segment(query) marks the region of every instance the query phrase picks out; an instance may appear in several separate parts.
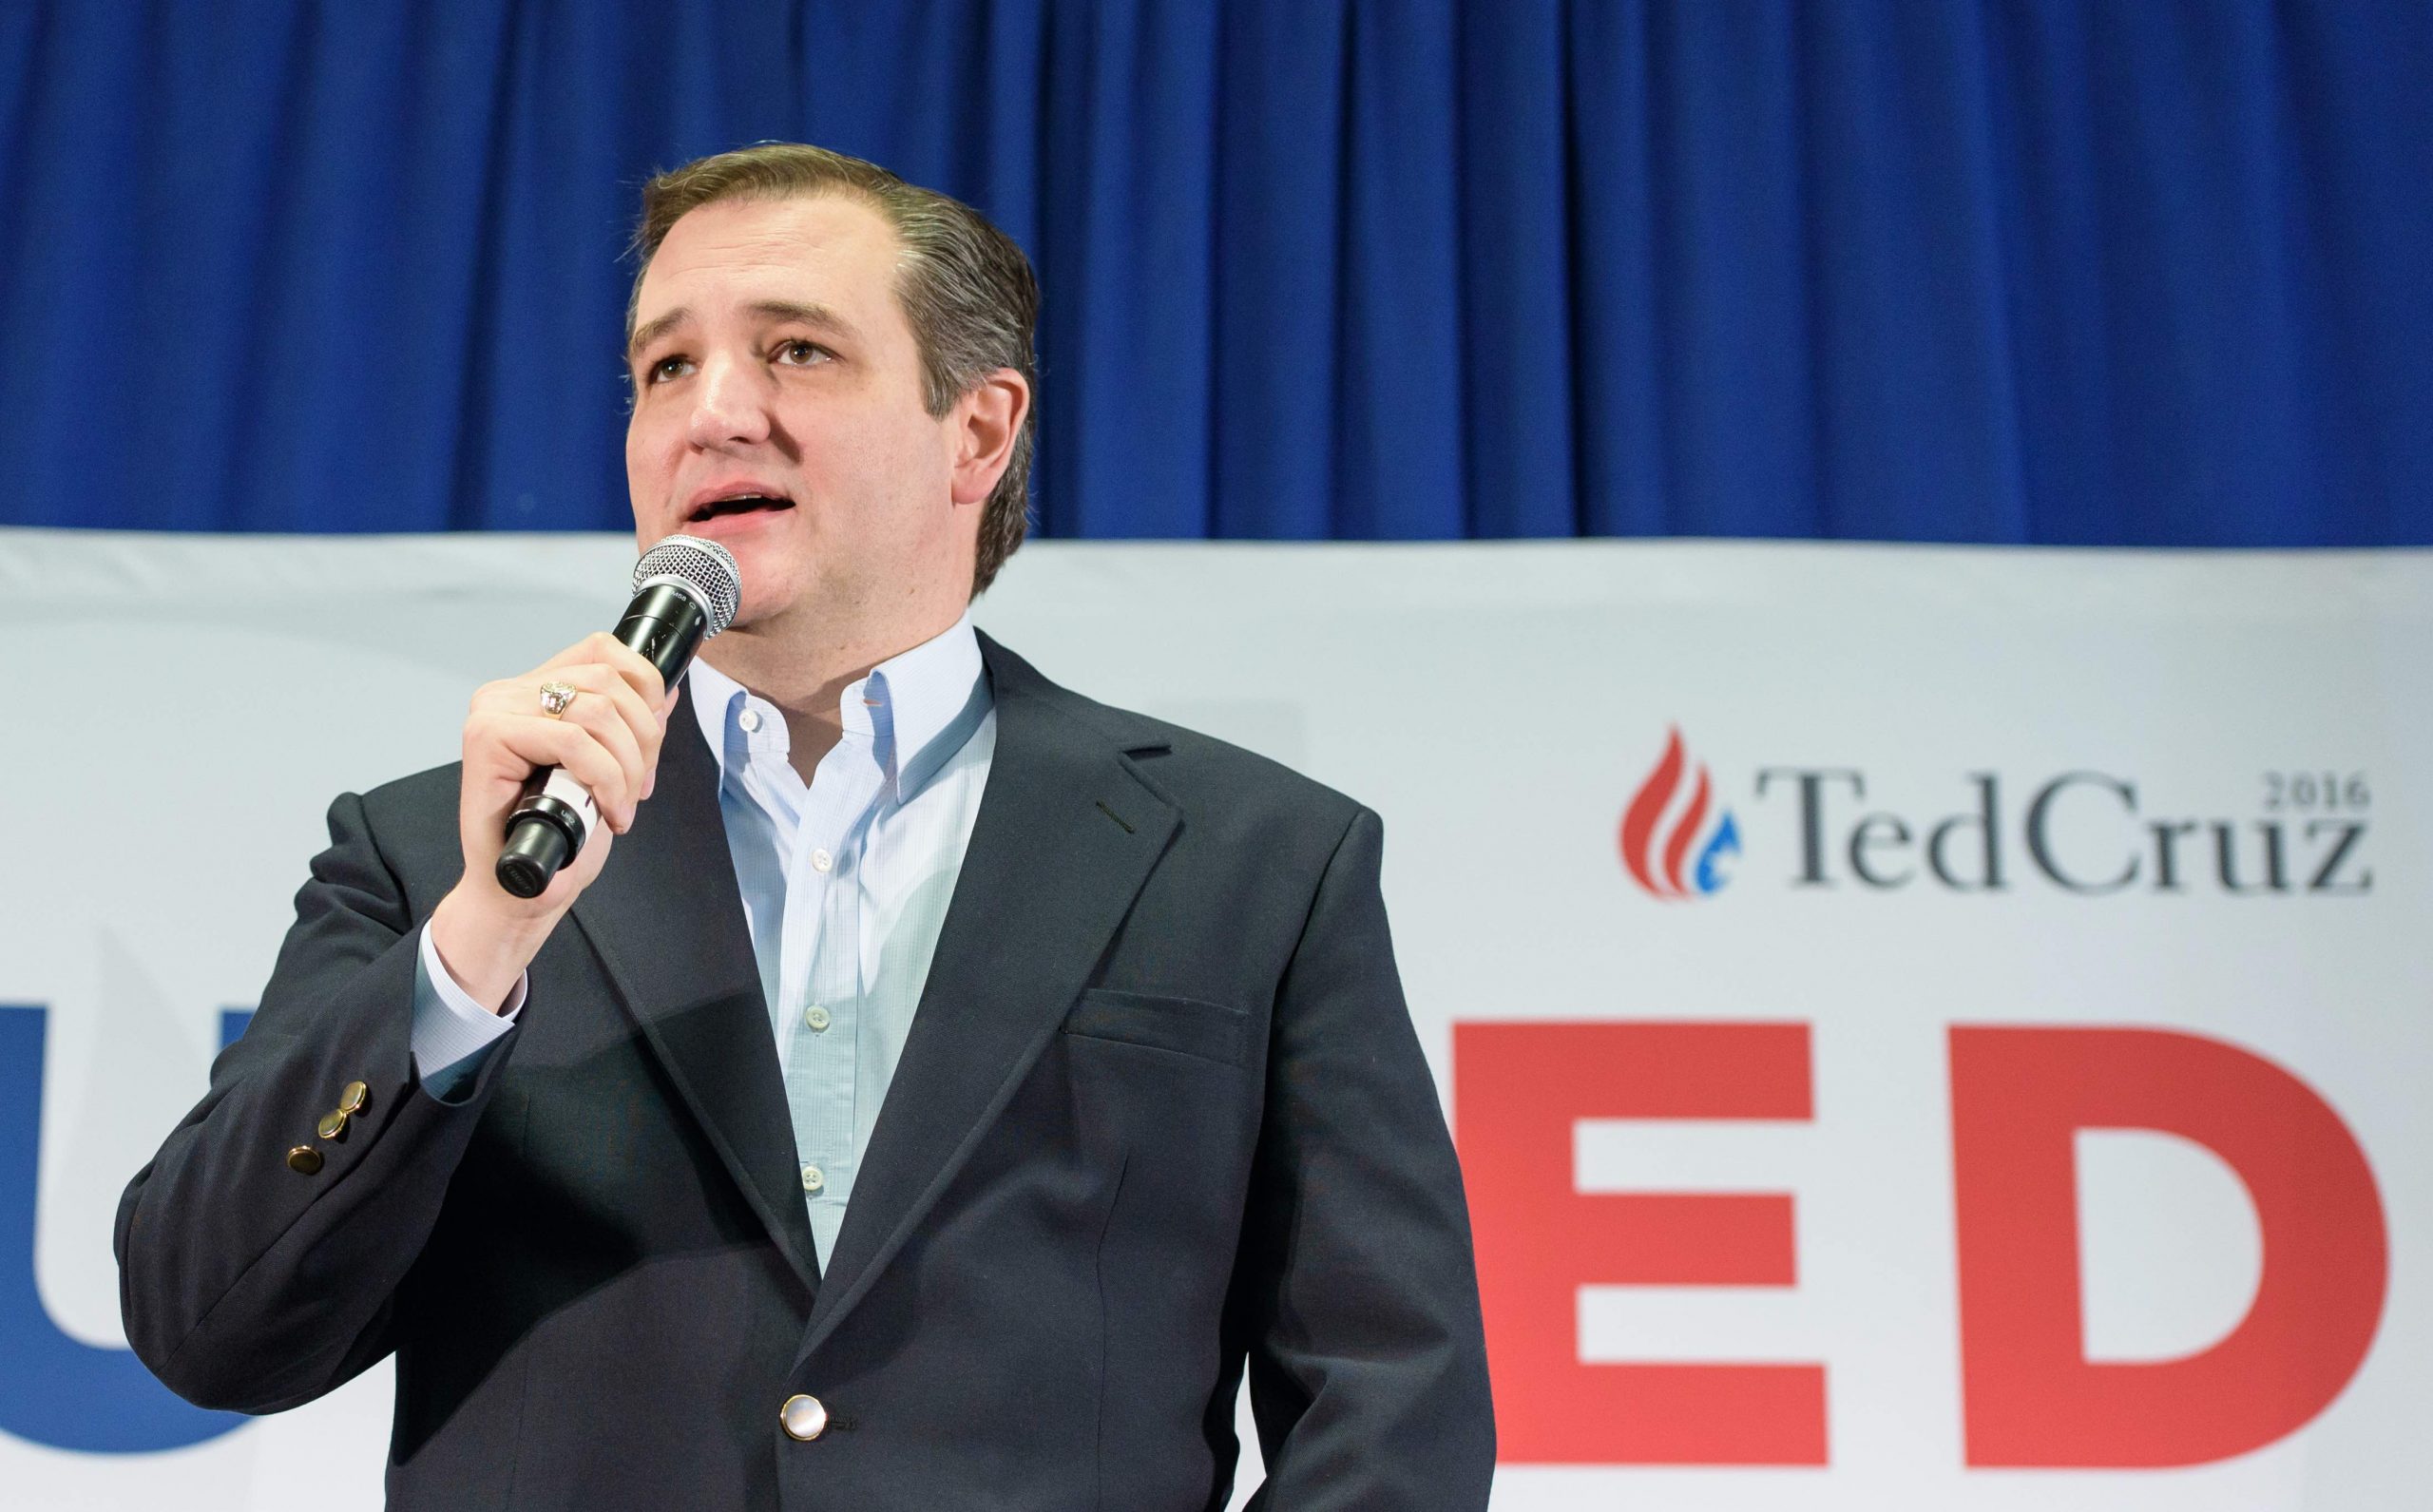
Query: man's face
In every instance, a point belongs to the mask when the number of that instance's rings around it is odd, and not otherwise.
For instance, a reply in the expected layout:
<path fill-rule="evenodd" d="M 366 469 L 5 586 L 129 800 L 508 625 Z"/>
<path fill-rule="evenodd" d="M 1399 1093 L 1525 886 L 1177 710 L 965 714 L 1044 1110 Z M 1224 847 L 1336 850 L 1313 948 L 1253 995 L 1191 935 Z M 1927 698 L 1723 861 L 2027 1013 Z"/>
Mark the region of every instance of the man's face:
<path fill-rule="evenodd" d="M 881 215 L 853 198 L 827 197 L 715 203 L 688 212 L 668 231 L 639 289 L 629 368 L 636 394 L 626 440 L 627 479 L 641 545 L 679 532 L 715 539 L 736 555 L 744 588 L 738 627 L 805 620 L 830 638 L 882 632 L 960 603 L 968 593 L 980 507 L 953 502 L 958 417 L 932 418 L 924 407 L 917 342 L 895 297 L 896 235 Z"/>

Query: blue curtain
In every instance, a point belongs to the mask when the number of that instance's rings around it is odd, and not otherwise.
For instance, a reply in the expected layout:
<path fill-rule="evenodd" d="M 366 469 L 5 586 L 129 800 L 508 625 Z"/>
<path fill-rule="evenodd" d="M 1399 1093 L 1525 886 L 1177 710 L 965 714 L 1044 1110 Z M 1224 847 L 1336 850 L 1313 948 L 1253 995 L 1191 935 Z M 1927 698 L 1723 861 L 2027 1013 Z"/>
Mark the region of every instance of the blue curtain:
<path fill-rule="evenodd" d="M 2433 8 L 2421 3 L 1632 0 L 1006 0 L 184 4 L 0 6 L 0 523 L 220 530 L 623 527 L 622 243 L 648 171 L 757 138 L 805 138 L 870 157 L 982 206 L 1030 249 L 1046 287 L 1038 514 L 1060 536 L 1393 538 L 1674 534 L 2076 544 L 2355 545 L 2433 543 Z"/>

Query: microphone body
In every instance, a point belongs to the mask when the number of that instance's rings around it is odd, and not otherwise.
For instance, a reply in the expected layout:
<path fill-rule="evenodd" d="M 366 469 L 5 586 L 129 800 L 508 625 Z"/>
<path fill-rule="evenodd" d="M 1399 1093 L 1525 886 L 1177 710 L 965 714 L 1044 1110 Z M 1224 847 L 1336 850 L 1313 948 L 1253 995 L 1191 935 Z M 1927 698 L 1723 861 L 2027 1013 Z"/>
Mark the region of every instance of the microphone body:
<path fill-rule="evenodd" d="M 613 632 L 614 638 L 654 664 L 668 687 L 683 673 L 702 642 L 731 623 L 739 600 L 739 579 L 731 555 L 714 542 L 675 535 L 646 551 L 635 572 L 635 594 Z M 583 784 L 560 768 L 551 765 L 533 771 L 508 820 L 506 839 L 494 871 L 501 886 L 513 896 L 538 897 L 562 867 L 582 850 L 598 819 L 597 803 Z"/>

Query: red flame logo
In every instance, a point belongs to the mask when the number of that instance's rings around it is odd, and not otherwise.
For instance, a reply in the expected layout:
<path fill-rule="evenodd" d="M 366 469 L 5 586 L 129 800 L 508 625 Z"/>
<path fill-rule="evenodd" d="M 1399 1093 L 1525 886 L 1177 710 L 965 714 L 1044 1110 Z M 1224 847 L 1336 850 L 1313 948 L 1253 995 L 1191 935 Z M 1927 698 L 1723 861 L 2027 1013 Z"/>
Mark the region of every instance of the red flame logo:
<path fill-rule="evenodd" d="M 1620 856 L 1634 879 L 1650 893 L 1662 898 L 1689 898 L 1713 889 L 1705 887 L 1692 888 L 1683 875 L 1696 835 L 1707 818 L 1713 789 L 1706 764 L 1698 763 L 1689 803 L 1657 852 L 1657 831 L 1664 813 L 1680 788 L 1689 758 L 1676 725 L 1671 728 L 1664 753 L 1633 797 L 1622 817 L 1619 833 Z"/>

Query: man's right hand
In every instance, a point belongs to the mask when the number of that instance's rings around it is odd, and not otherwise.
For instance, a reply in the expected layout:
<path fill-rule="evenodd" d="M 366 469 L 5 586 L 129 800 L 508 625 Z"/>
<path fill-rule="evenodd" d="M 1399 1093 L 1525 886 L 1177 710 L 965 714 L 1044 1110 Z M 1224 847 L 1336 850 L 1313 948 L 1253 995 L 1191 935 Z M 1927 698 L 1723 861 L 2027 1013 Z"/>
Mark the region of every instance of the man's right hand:
<path fill-rule="evenodd" d="M 459 818 L 465 872 L 428 922 L 432 942 L 449 972 L 474 1000 L 497 1012 L 557 922 L 604 866 L 614 835 L 631 828 L 639 803 L 649 794 L 674 695 L 649 662 L 604 632 L 587 637 L 527 674 L 487 684 L 474 694 L 464 731 Z M 584 785 L 596 801 L 601 818 L 584 848 L 536 898 L 519 899 L 499 887 L 493 871 L 505 840 L 506 822 L 532 771 L 557 765 Z M 561 718 L 544 713 L 540 686 L 556 680 L 578 690 Z"/>

